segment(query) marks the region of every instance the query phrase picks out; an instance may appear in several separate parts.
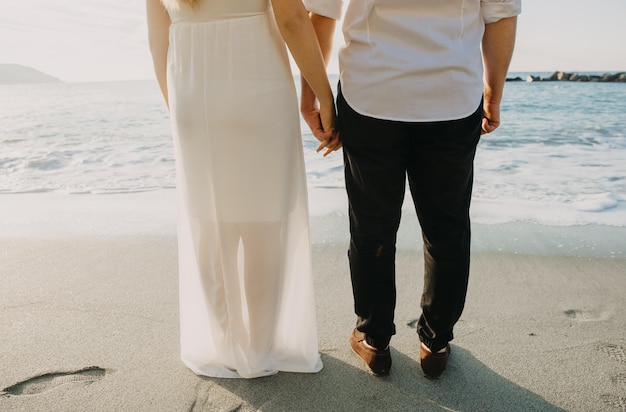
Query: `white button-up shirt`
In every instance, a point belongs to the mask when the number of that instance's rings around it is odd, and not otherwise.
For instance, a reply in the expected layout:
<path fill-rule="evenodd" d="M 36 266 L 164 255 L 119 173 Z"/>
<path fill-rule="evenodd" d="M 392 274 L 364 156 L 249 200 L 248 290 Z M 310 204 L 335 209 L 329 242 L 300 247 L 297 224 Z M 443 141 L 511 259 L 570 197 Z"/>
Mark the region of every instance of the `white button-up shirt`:
<path fill-rule="evenodd" d="M 343 31 L 345 42 L 339 53 L 340 80 L 344 97 L 352 108 L 363 115 L 381 119 L 415 122 L 452 120 L 467 117 L 477 109 L 482 97 L 483 87 L 483 68 L 480 48 L 485 25 L 503 18 L 515 16 L 521 12 L 521 0 L 354 0 L 349 2 L 344 18 Z M 306 7 L 311 12 L 336 19 L 341 18 L 343 0 L 303 0 Z"/>

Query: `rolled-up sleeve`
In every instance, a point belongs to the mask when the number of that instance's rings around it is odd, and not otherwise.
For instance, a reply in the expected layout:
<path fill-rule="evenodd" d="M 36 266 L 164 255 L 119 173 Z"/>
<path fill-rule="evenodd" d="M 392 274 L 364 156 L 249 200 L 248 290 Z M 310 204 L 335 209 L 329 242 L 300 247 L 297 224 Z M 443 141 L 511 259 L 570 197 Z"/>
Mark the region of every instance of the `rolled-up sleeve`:
<path fill-rule="evenodd" d="M 516 16 L 521 13 L 521 0 L 481 0 L 481 10 L 485 24 L 488 24 L 496 22 L 501 19 Z"/>
<path fill-rule="evenodd" d="M 323 16 L 337 20 L 341 18 L 342 14 L 343 0 L 303 0 L 304 5 L 306 9 L 310 12 Z"/>

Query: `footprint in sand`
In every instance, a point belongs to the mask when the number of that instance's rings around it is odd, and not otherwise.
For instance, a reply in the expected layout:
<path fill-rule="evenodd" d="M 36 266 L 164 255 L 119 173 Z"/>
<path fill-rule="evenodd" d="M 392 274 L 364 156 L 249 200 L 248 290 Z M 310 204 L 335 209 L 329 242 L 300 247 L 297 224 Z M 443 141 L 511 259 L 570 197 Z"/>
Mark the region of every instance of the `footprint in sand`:
<path fill-rule="evenodd" d="M 613 384 L 614 383 L 618 385 L 622 385 L 626 386 L 626 373 L 620 373 L 612 377 Z"/>
<path fill-rule="evenodd" d="M 610 316 L 609 312 L 603 311 L 593 311 L 574 309 L 570 309 L 563 312 L 566 317 L 580 321 L 599 321 L 608 320 Z"/>
<path fill-rule="evenodd" d="M 626 349 L 618 345 L 605 343 L 603 343 L 596 346 L 596 350 L 607 354 L 619 362 L 626 363 Z M 605 394 L 601 395 L 602 401 L 608 406 L 621 410 L 622 412 L 626 412 L 626 397 L 612 394 Z M 626 373 L 619 373 L 611 378 L 612 382 L 617 386 L 626 386 Z"/>
<path fill-rule="evenodd" d="M 0 395 L 5 396 L 13 395 L 17 396 L 22 395 L 32 395 L 41 393 L 47 391 L 64 384 L 71 383 L 77 383 L 90 384 L 103 378 L 108 371 L 102 368 L 93 366 L 74 371 L 49 373 L 33 377 L 24 381 L 19 382 L 0 391 Z"/>
<path fill-rule="evenodd" d="M 618 345 L 605 343 L 596 345 L 596 350 L 603 352 L 607 354 L 611 357 L 623 363 L 626 363 L 626 349 Z"/>
<path fill-rule="evenodd" d="M 605 395 L 601 395 L 601 398 L 605 404 L 611 407 L 616 408 L 622 411 L 626 411 L 626 397 L 616 396 L 618 395 L 607 394 L 603 394 Z"/>

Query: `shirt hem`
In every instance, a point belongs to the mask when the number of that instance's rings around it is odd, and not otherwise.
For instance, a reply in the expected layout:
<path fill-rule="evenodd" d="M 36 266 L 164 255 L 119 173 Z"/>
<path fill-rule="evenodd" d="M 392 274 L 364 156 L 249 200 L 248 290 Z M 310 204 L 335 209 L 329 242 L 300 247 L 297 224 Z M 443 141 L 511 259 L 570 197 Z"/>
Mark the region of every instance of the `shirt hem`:
<path fill-rule="evenodd" d="M 345 93 L 343 89 L 341 94 L 352 110 L 363 116 L 381 120 L 411 123 L 417 123 L 440 122 L 459 120 L 469 117 L 475 112 L 480 104 L 482 97 L 474 107 L 466 112 L 465 111 L 457 115 L 438 117 L 408 117 L 376 114 L 370 113 L 364 110 L 360 109 L 351 102 L 349 97 Z"/>

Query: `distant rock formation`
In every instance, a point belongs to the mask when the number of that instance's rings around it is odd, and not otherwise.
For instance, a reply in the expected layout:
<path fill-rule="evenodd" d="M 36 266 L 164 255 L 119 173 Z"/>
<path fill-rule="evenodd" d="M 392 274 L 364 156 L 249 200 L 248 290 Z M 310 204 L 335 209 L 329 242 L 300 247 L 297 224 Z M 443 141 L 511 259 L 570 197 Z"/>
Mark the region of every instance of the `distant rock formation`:
<path fill-rule="evenodd" d="M 605 73 L 601 75 L 593 75 L 573 73 L 568 73 L 561 71 L 555 71 L 551 76 L 544 77 L 529 75 L 525 80 L 520 77 L 510 78 L 505 79 L 509 81 L 544 82 L 551 81 L 590 82 L 613 82 L 626 83 L 626 72 L 610 73 Z"/>
<path fill-rule="evenodd" d="M 52 76 L 48 75 L 33 68 L 17 64 L 0 64 L 0 84 L 14 84 L 37 83 L 48 83 L 61 82 L 61 80 Z"/>

